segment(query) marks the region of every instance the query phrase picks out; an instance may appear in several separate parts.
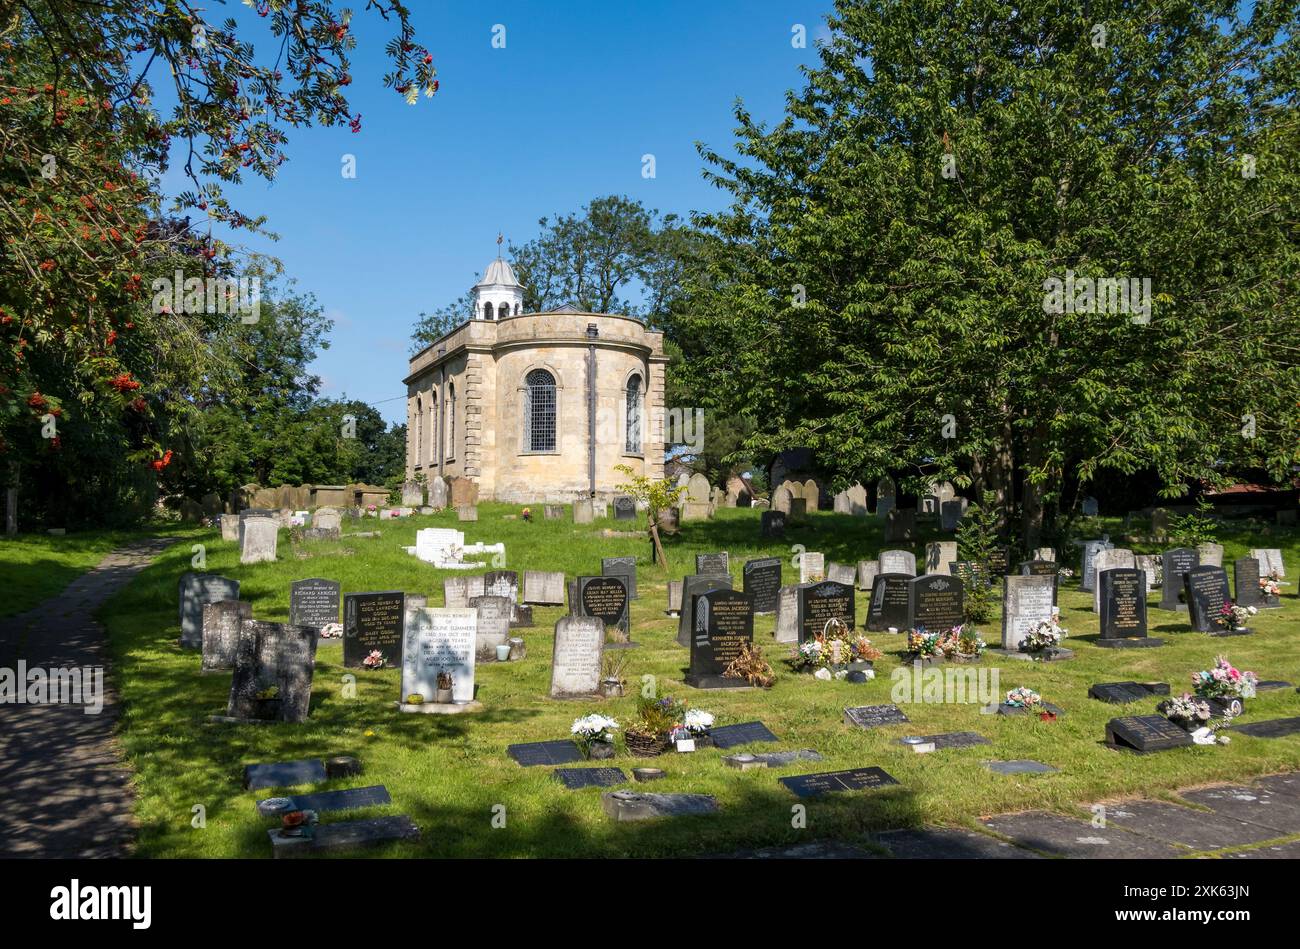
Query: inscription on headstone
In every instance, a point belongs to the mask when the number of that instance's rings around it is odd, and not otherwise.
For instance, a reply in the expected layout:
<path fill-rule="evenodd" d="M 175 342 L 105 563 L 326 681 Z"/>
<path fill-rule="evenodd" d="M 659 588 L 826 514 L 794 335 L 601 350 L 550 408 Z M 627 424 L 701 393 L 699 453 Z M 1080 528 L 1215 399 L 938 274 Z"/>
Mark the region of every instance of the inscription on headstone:
<path fill-rule="evenodd" d="M 524 602 L 528 604 L 552 606 L 563 606 L 565 601 L 564 586 L 565 574 L 559 571 L 525 571 L 524 590 Z"/>
<path fill-rule="evenodd" d="M 1135 568 L 1114 568 L 1100 572 L 1098 582 L 1100 634 L 1101 639 L 1138 639 L 1147 637 L 1147 594 L 1145 573 Z"/>
<path fill-rule="evenodd" d="M 703 688 L 721 687 L 732 684 L 747 685 L 746 679 L 725 679 L 722 674 L 730 663 L 738 657 L 746 646 L 753 645 L 753 611 L 751 598 L 744 592 L 729 590 L 716 590 L 698 596 L 695 601 L 695 626 L 692 634 L 690 652 L 690 670 L 685 679 L 688 685 Z"/>
<path fill-rule="evenodd" d="M 729 555 L 726 551 L 718 553 L 711 553 L 697 554 L 695 558 L 696 564 L 696 575 L 729 575 L 730 571 L 729 562 Z"/>
<path fill-rule="evenodd" d="M 625 577 L 612 575 L 597 577 L 577 577 L 577 592 L 580 615 L 597 617 L 602 620 L 606 631 L 620 629 L 624 633 L 629 632 L 629 608 L 630 604 Z"/>
<path fill-rule="evenodd" d="M 344 595 L 344 666 L 350 668 L 362 668 L 362 662 L 372 651 L 379 650 L 389 666 L 400 665 L 404 627 L 405 594 L 401 591 L 370 592 Z"/>
<path fill-rule="evenodd" d="M 323 578 L 311 578 L 293 582 L 290 587 L 290 624 L 310 626 L 323 630 L 340 623 L 340 610 L 341 588 L 339 583 Z"/>
<path fill-rule="evenodd" d="M 242 622 L 235 662 L 227 714 L 234 718 L 272 720 L 300 723 L 308 718 L 314 660 L 318 636 L 316 628 L 246 620 Z"/>
<path fill-rule="evenodd" d="M 753 599 L 753 613 L 771 613 L 776 611 L 781 582 L 782 559 L 778 558 L 765 558 L 747 561 L 744 565 L 742 573 L 743 591 Z"/>
<path fill-rule="evenodd" d="M 830 619 L 841 619 L 851 631 L 856 626 L 855 591 L 852 585 L 829 580 L 801 586 L 798 595 L 798 636 L 801 643 L 822 633 Z"/>
<path fill-rule="evenodd" d="M 961 581 L 958 577 L 927 575 L 912 579 L 909 583 L 909 620 L 907 625 L 911 628 L 923 628 L 931 632 L 941 632 L 962 624 L 964 620 L 964 589 Z"/>
<path fill-rule="evenodd" d="M 402 666 L 402 704 L 413 695 L 419 695 L 427 702 L 433 702 L 437 693 L 439 673 L 449 673 L 452 681 L 452 702 L 463 705 L 474 700 L 474 675 L 476 652 L 476 611 L 472 609 L 440 609 L 423 607 L 411 611 L 406 624 Z"/>
<path fill-rule="evenodd" d="M 213 574 L 187 573 L 181 576 L 178 586 L 179 620 L 181 629 L 180 644 L 182 648 L 201 649 L 203 644 L 202 613 L 204 604 L 228 600 L 239 600 L 240 582 Z"/>
<path fill-rule="evenodd" d="M 733 580 L 731 576 L 689 575 L 683 578 L 682 605 L 679 621 L 677 640 L 678 645 L 689 648 L 691 635 L 695 625 L 693 609 L 695 597 L 706 592 L 723 589 L 733 589 Z"/>
<path fill-rule="evenodd" d="M 602 558 L 602 576 L 616 576 L 624 578 L 629 599 L 637 599 L 636 576 L 636 557 L 627 557 Z"/>
<path fill-rule="evenodd" d="M 1236 604 L 1243 607 L 1254 607 L 1258 608 L 1264 605 L 1259 583 L 1260 579 L 1259 562 L 1253 557 L 1243 557 L 1233 561 L 1234 575 L 1234 591 Z"/>
<path fill-rule="evenodd" d="M 1056 601 L 1055 576 L 1056 575 L 1015 575 L 1006 577 L 1003 589 L 1002 630 L 1002 648 L 1018 652 L 1022 640 L 1041 622 L 1051 619 Z"/>
<path fill-rule="evenodd" d="M 603 622 L 596 616 L 570 617 L 562 617 L 556 624 L 550 692 L 552 699 L 597 694 L 600 686 L 605 635 Z"/>
<path fill-rule="evenodd" d="M 1188 570 L 1183 576 L 1186 601 L 1190 609 L 1189 617 L 1193 629 L 1202 632 L 1214 631 L 1219 628 L 1218 621 L 1223 607 L 1230 597 L 1227 575 L 1221 566 L 1197 566 Z"/>
<path fill-rule="evenodd" d="M 1184 589 L 1183 576 L 1191 569 L 1199 565 L 1199 557 L 1196 549 L 1186 548 L 1176 548 L 1162 553 L 1162 592 L 1160 608 L 1166 610 L 1187 610 L 1187 604 L 1179 602 L 1179 595 Z"/>
<path fill-rule="evenodd" d="M 468 606 L 476 611 L 476 662 L 497 662 L 497 647 L 508 644 L 510 636 L 510 620 L 512 613 L 512 604 L 508 597 L 484 595 L 470 598 Z"/>
<path fill-rule="evenodd" d="M 867 630 L 872 631 L 885 631 L 891 628 L 902 630 L 908 626 L 909 620 L 911 575 L 900 573 L 882 573 L 877 576 L 873 585 L 868 613 Z"/>

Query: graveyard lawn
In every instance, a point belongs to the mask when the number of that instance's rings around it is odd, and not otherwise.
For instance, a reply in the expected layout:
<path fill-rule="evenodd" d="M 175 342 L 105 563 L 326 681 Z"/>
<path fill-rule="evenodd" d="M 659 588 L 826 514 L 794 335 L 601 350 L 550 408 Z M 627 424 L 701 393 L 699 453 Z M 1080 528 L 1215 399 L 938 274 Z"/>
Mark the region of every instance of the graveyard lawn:
<path fill-rule="evenodd" d="M 397 590 L 428 595 L 430 607 L 443 605 L 442 579 L 451 575 L 402 552 L 420 527 L 467 527 L 466 541 L 505 542 L 510 569 L 599 574 L 602 557 L 638 556 L 638 599 L 632 602 L 628 697 L 611 701 L 548 699 L 554 626 L 564 608 L 534 606 L 535 628 L 521 630 L 529 653 L 523 662 L 481 664 L 475 672 L 482 712 L 452 716 L 401 714 L 396 708 L 400 670 L 345 670 L 340 643 L 318 648 L 310 715 L 306 724 L 227 725 L 207 722 L 226 707 L 230 674 L 199 676 L 200 656 L 177 646 L 177 582 L 191 566 L 191 543 L 177 544 L 105 607 L 102 616 L 112 637 L 117 685 L 125 702 L 122 740 L 135 772 L 142 857 L 270 857 L 265 821 L 256 815 L 255 800 L 278 792 L 241 790 L 240 773 L 245 764 L 353 754 L 365 765 L 359 778 L 331 781 L 304 791 L 383 784 L 394 804 L 325 819 L 407 814 L 423 829 L 421 840 L 392 844 L 375 853 L 394 856 L 480 857 L 679 856 L 713 854 L 827 838 L 860 841 L 864 832 L 933 824 L 973 828 L 980 816 L 1033 808 L 1069 811 L 1080 802 L 1169 795 L 1174 789 L 1300 768 L 1300 735 L 1272 739 L 1235 735 L 1229 746 L 1187 748 L 1140 757 L 1104 747 L 1105 723 L 1115 716 L 1153 714 L 1157 697 L 1114 706 L 1087 697 L 1091 684 L 1129 680 L 1169 682 L 1177 694 L 1220 653 L 1263 678 L 1300 682 L 1300 603 L 1295 586 L 1283 587 L 1283 609 L 1260 612 L 1253 636 L 1219 640 L 1189 631 L 1186 615 L 1150 609 L 1150 633 L 1168 644 L 1158 649 L 1099 649 L 1092 594 L 1078 592 L 1078 548 L 1062 553 L 1077 575 L 1062 582 L 1061 607 L 1077 659 L 1045 665 L 986 656 L 974 669 L 1001 669 L 1000 691 L 1029 686 L 1066 713 L 1055 722 L 980 713 L 976 704 L 902 704 L 911 723 L 865 730 L 844 723 L 845 707 L 888 704 L 902 636 L 869 634 L 886 654 L 869 683 L 820 682 L 779 663 L 790 647 L 772 642 L 773 615 L 755 617 L 755 638 L 779 672 L 771 691 L 695 691 L 681 684 L 689 653 L 675 643 L 678 619 L 665 615 L 667 581 L 694 572 L 696 553 L 728 551 L 735 578 L 748 558 L 781 557 L 784 583 L 796 582 L 792 545 L 822 552 L 827 562 L 854 563 L 891 547 L 923 554 L 939 525 L 923 518 L 914 544 L 884 543 L 881 520 L 827 512 L 811 513 L 807 526 L 789 526 L 784 540 L 761 539 L 757 510 L 720 509 L 714 520 L 687 522 L 666 547 L 670 570 L 655 569 L 643 538 L 603 538 L 602 531 L 631 526 L 609 518 L 578 526 L 570 519 L 522 521 L 515 506 L 483 503 L 476 524 L 460 524 L 454 511 L 393 521 L 345 522 L 345 531 L 379 531 L 380 537 L 315 542 L 295 549 L 283 532 L 277 562 L 241 566 L 237 545 L 206 531 L 207 570 L 238 580 L 257 620 L 288 621 L 290 583 L 309 576 L 337 580 L 345 592 Z M 661 690 L 716 714 L 718 725 L 762 720 L 781 742 L 748 747 L 751 752 L 814 748 L 825 760 L 747 772 L 727 767 L 716 748 L 646 760 L 620 755 L 589 766 L 664 768 L 669 774 L 648 790 L 713 794 L 722 808 L 714 815 L 626 824 L 603 816 L 599 788 L 567 790 L 546 767 L 523 768 L 506 754 L 509 744 L 567 739 L 574 718 L 597 711 L 628 724 L 643 676 L 655 676 Z M 778 778 L 862 767 L 882 767 L 899 785 L 799 801 Z M 1224 533 L 1225 563 L 1260 546 L 1281 546 L 1294 582 L 1300 570 L 1300 534 Z M 979 732 L 993 744 L 918 754 L 896 741 L 903 735 Z M 1284 688 L 1249 701 L 1243 723 L 1296 716 L 1300 696 Z M 1003 775 L 981 765 L 990 760 L 1034 760 L 1059 769 L 1057 773 Z M 997 610 L 979 629 L 991 644 L 1000 639 Z M 807 807 L 807 829 L 792 828 L 792 806 Z M 1097 526 L 1121 543 L 1122 525 L 1103 521 Z M 865 620 L 867 593 L 858 591 L 857 617 Z M 346 697 L 345 681 L 355 675 L 355 698 Z"/>

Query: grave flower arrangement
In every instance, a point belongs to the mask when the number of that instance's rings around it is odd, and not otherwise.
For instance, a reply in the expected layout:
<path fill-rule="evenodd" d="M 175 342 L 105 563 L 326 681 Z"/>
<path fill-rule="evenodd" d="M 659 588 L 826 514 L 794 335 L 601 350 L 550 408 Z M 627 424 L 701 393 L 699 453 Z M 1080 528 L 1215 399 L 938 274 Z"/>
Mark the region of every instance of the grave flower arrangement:
<path fill-rule="evenodd" d="M 799 645 L 791 654 L 790 665 L 797 671 L 814 671 L 820 669 L 847 672 L 846 666 L 851 663 L 872 663 L 883 655 L 882 651 L 872 645 L 868 638 L 852 631 L 843 621 L 832 619 L 827 624 L 823 632 Z"/>
<path fill-rule="evenodd" d="M 714 715 L 706 710 L 698 709 L 686 709 L 679 724 L 674 727 L 670 733 L 670 739 L 674 742 L 685 739 L 693 739 L 698 747 L 711 746 L 712 742 L 709 736 L 709 731 L 713 726 L 715 719 Z"/>
<path fill-rule="evenodd" d="M 1220 656 L 1215 659 L 1215 668 L 1208 670 L 1203 670 L 1192 675 L 1193 691 L 1199 696 L 1206 699 L 1246 699 L 1255 697 L 1258 678 L 1254 672 L 1237 670 L 1226 658 Z"/>
<path fill-rule="evenodd" d="M 927 632 L 922 626 L 907 632 L 906 652 L 915 658 L 941 658 L 943 654 L 943 635 L 937 632 Z"/>
<path fill-rule="evenodd" d="M 530 522 L 531 520 L 531 512 L 528 507 L 524 507 L 521 512 L 521 517 L 523 521 Z"/>
<path fill-rule="evenodd" d="M 1042 699 L 1040 694 L 1026 687 L 1017 687 L 1006 694 L 1004 704 L 1016 708 L 1036 709 L 1042 705 Z"/>
<path fill-rule="evenodd" d="M 1219 626 L 1225 629 L 1232 629 L 1237 630 L 1244 629 L 1252 616 L 1258 612 L 1255 607 L 1244 607 L 1228 601 L 1223 604 L 1219 616 L 1216 621 Z"/>
<path fill-rule="evenodd" d="M 377 670 L 385 667 L 387 661 L 380 650 L 372 650 L 369 654 L 362 659 L 362 666 L 369 670 Z"/>
<path fill-rule="evenodd" d="M 639 697 L 636 719 L 625 728 L 625 743 L 629 752 L 636 757 L 654 757 L 667 750 L 672 732 L 682 720 L 685 710 L 684 704 L 670 696 L 659 698 Z"/>
<path fill-rule="evenodd" d="M 768 689 L 775 683 L 775 672 L 763 655 L 761 646 L 746 643 L 741 646 L 741 652 L 731 661 L 723 672 L 723 676 L 729 678 L 744 678 L 751 686 Z"/>
<path fill-rule="evenodd" d="M 964 624 L 953 628 L 948 636 L 944 638 L 941 644 L 945 657 L 960 661 L 970 662 L 980 659 L 988 645 L 979 634 L 977 630 L 967 629 Z"/>
<path fill-rule="evenodd" d="M 1042 621 L 1036 625 L 1022 641 L 1020 647 L 1022 651 L 1033 653 L 1040 653 L 1058 647 L 1063 639 L 1068 636 L 1068 630 L 1061 626 L 1058 621 L 1059 617 L 1055 613 L 1051 619 Z"/>
<path fill-rule="evenodd" d="M 571 727 L 571 734 L 575 735 L 575 740 L 586 758 L 612 758 L 614 749 L 612 732 L 619 729 L 619 723 L 612 718 L 598 714 L 591 714 L 575 720 Z"/>
<path fill-rule="evenodd" d="M 1259 581 L 1261 594 L 1270 597 L 1276 597 L 1280 595 L 1280 578 L 1276 572 L 1273 572 L 1268 575 L 1261 576 Z"/>
<path fill-rule="evenodd" d="M 1193 739 L 1197 744 L 1229 744 L 1229 736 L 1217 733 L 1227 727 L 1234 716 L 1232 709 L 1227 707 L 1222 718 L 1216 721 L 1214 717 L 1214 710 L 1208 701 L 1194 696 L 1184 692 L 1182 696 L 1168 699 L 1158 704 L 1157 709 L 1171 721 L 1192 733 Z"/>

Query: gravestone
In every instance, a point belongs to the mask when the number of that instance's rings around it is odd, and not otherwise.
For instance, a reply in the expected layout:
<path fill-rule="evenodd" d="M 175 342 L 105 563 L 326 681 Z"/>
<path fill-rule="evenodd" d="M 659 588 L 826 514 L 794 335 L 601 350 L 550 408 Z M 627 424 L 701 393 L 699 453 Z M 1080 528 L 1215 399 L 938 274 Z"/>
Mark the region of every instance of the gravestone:
<path fill-rule="evenodd" d="M 1190 568 L 1183 576 L 1185 596 L 1189 609 L 1189 619 L 1193 629 L 1202 632 L 1210 632 L 1219 629 L 1218 621 L 1222 607 L 1231 599 L 1226 571 L 1220 566 L 1208 566 L 1202 565 Z"/>
<path fill-rule="evenodd" d="M 988 559 L 988 568 L 993 577 L 1001 577 L 1006 575 L 1009 570 L 1009 551 L 1007 547 L 1003 546 L 999 546 L 994 548 L 989 552 Z"/>
<path fill-rule="evenodd" d="M 246 620 L 241 623 L 227 712 L 230 717 L 247 720 L 274 720 L 296 723 L 305 722 L 308 716 L 318 631 L 311 627 Z M 274 689 L 276 694 L 259 698 L 259 693 Z"/>
<path fill-rule="evenodd" d="M 203 645 L 203 606 L 209 603 L 239 599 L 240 582 L 213 574 L 200 574 L 189 572 L 182 574 L 178 584 L 178 609 L 180 628 L 180 648 L 201 649 Z"/>
<path fill-rule="evenodd" d="M 829 772 L 780 778 L 779 782 L 799 798 L 808 798 L 839 791 L 855 791 L 870 790 L 900 783 L 880 767 L 867 767 L 834 772 Z"/>
<path fill-rule="evenodd" d="M 462 505 L 457 507 L 458 520 L 462 522 L 477 522 L 478 518 L 477 505 Z"/>
<path fill-rule="evenodd" d="M 880 574 L 905 574 L 909 576 L 916 576 L 916 558 L 914 552 L 903 550 L 886 550 L 879 553 L 878 560 Z"/>
<path fill-rule="evenodd" d="M 727 552 L 698 554 L 695 558 L 697 575 L 728 575 L 730 571 L 729 566 L 729 556 Z"/>
<path fill-rule="evenodd" d="M 593 498 L 593 512 L 596 519 L 605 519 L 609 517 L 609 502 L 603 499 L 597 498 Z"/>
<path fill-rule="evenodd" d="M 1249 552 L 1259 563 L 1261 576 L 1266 576 L 1275 571 L 1279 578 L 1285 578 L 1285 568 L 1281 552 L 1279 548 L 1253 549 Z"/>
<path fill-rule="evenodd" d="M 1002 619 L 1002 648 L 1014 652 L 1019 652 L 1021 641 L 1041 622 L 1051 620 L 1056 599 L 1056 579 L 1054 575 L 1013 575 L 1005 578 L 1003 590 Z"/>
<path fill-rule="evenodd" d="M 798 641 L 801 643 L 823 632 L 827 623 L 832 619 L 841 619 L 851 631 L 856 625 L 854 585 L 830 580 L 820 582 L 800 585 L 797 602 L 797 619 Z"/>
<path fill-rule="evenodd" d="M 854 516 L 865 517 L 868 513 L 868 500 L 866 488 L 856 482 L 846 493 L 849 503 L 849 513 Z"/>
<path fill-rule="evenodd" d="M 1100 634 L 1097 645 L 1109 647 L 1159 645 L 1161 640 L 1148 638 L 1146 578 L 1144 572 L 1135 568 L 1118 567 L 1102 571 L 1099 575 L 1098 584 Z"/>
<path fill-rule="evenodd" d="M 682 605 L 682 588 L 683 584 L 681 580 L 670 580 L 667 585 L 667 596 L 668 600 L 666 613 L 671 616 L 680 616 Z"/>
<path fill-rule="evenodd" d="M 891 508 L 886 514 L 885 541 L 891 543 L 912 541 L 916 539 L 916 512 L 910 509 Z"/>
<path fill-rule="evenodd" d="M 486 572 L 483 576 L 483 595 L 505 597 L 515 604 L 519 603 L 519 584 L 517 572 L 508 570 L 494 570 Z"/>
<path fill-rule="evenodd" d="M 877 494 L 876 509 L 876 517 L 881 518 L 886 518 L 890 511 L 894 510 L 896 506 L 896 487 L 894 481 L 888 477 L 883 477 L 877 483 L 876 490 Z"/>
<path fill-rule="evenodd" d="M 448 672 L 452 677 L 452 703 L 464 705 L 473 702 L 475 697 L 474 674 L 476 657 L 477 613 L 474 609 L 442 609 L 423 607 L 409 611 L 404 634 L 400 705 L 405 709 L 418 707 L 405 705 L 409 696 L 418 695 L 431 704 L 437 695 L 437 680 L 439 672 Z"/>
<path fill-rule="evenodd" d="M 405 612 L 405 595 L 400 590 L 351 594 L 344 595 L 344 665 L 348 668 L 362 668 L 362 662 L 372 651 L 378 650 L 390 666 L 401 665 Z"/>
<path fill-rule="evenodd" d="M 605 634 L 603 621 L 593 616 L 562 617 L 556 624 L 550 690 L 551 698 L 565 698 L 597 695 L 600 689 Z"/>
<path fill-rule="evenodd" d="M 1236 604 L 1243 607 L 1262 607 L 1265 603 L 1259 586 L 1260 576 L 1259 561 L 1252 557 L 1245 557 L 1234 560 L 1234 591 Z"/>
<path fill-rule="evenodd" d="M 907 624 L 909 628 L 922 628 L 931 632 L 942 632 L 964 623 L 964 591 L 962 581 L 958 578 L 949 576 L 929 574 L 909 580 L 909 618 Z"/>
<path fill-rule="evenodd" d="M 772 513 L 780 513 L 785 515 L 789 515 L 793 498 L 791 492 L 783 486 L 778 488 L 772 493 L 771 510 Z"/>
<path fill-rule="evenodd" d="M 695 628 L 694 607 L 695 598 L 703 593 L 719 590 L 730 590 L 734 589 L 732 576 L 708 575 L 689 575 L 683 578 L 682 599 L 682 608 L 680 613 L 677 640 L 678 645 L 689 648 L 692 633 Z"/>
<path fill-rule="evenodd" d="M 715 747 L 725 750 L 747 744 L 761 742 L 776 742 L 780 740 L 759 720 L 731 725 L 713 727 L 709 733 Z"/>
<path fill-rule="evenodd" d="M 632 521 L 636 519 L 637 512 L 635 499 L 625 495 L 615 496 L 613 503 L 614 515 L 616 520 Z"/>
<path fill-rule="evenodd" d="M 281 797 L 267 798 L 256 802 L 257 814 L 264 818 L 274 818 L 293 811 L 310 810 L 318 813 L 384 806 L 392 803 L 390 794 L 383 785 L 373 785 L 368 787 L 350 788 Z"/>
<path fill-rule="evenodd" d="M 464 609 L 469 607 L 469 582 L 471 578 L 464 576 L 444 577 L 444 607 L 454 609 Z M 478 595 L 482 595 L 481 590 Z"/>
<path fill-rule="evenodd" d="M 522 767 L 557 765 L 582 761 L 584 755 L 573 740 L 557 740 L 514 744 L 507 746 L 507 754 Z"/>
<path fill-rule="evenodd" d="M 826 578 L 850 586 L 856 586 L 857 570 L 853 565 L 832 562 L 827 565 L 826 572 Z"/>
<path fill-rule="evenodd" d="M 401 494 L 401 503 L 403 506 L 418 507 L 424 505 L 424 494 L 422 486 L 418 482 L 412 481 L 406 481 L 402 483 Z"/>
<path fill-rule="evenodd" d="M 732 590 L 715 590 L 697 596 L 694 603 L 694 626 L 691 638 L 689 671 L 684 678 L 685 684 L 698 688 L 748 687 L 748 680 L 741 678 L 725 678 L 723 673 L 729 664 L 741 654 L 742 650 L 753 643 L 753 601 L 746 593 Z"/>
<path fill-rule="evenodd" d="M 584 498 L 573 501 L 573 522 L 576 524 L 591 524 L 594 520 L 594 509 L 590 498 Z"/>
<path fill-rule="evenodd" d="M 1019 567 L 1019 574 L 1023 576 L 1050 576 L 1053 582 L 1054 599 L 1059 592 L 1059 566 L 1055 561 L 1038 559 L 1023 561 Z"/>
<path fill-rule="evenodd" d="M 1170 689 L 1167 683 L 1141 683 L 1126 681 L 1127 682 L 1100 683 L 1090 686 L 1088 694 L 1090 698 L 1113 704 L 1123 704 L 1135 701 L 1144 701 L 1153 696 L 1169 695 Z"/>
<path fill-rule="evenodd" d="M 869 730 L 874 728 L 908 723 L 910 721 L 898 706 L 894 704 L 852 707 L 843 709 L 845 723 L 860 728 Z"/>
<path fill-rule="evenodd" d="M 627 777 L 621 769 L 612 767 L 585 767 L 581 768 L 557 768 L 551 774 L 569 790 L 577 790 L 589 787 L 610 787 L 627 782 Z"/>
<path fill-rule="evenodd" d="M 237 654 L 242 622 L 252 619 L 252 604 L 244 601 L 227 600 L 211 603 L 205 603 L 202 608 L 202 652 L 201 673 L 233 669 Z"/>
<path fill-rule="evenodd" d="M 824 555 L 820 552 L 804 551 L 799 556 L 800 583 L 806 583 L 818 581 L 825 577 L 825 566 Z"/>
<path fill-rule="evenodd" d="M 543 507 L 544 518 L 550 520 L 557 520 L 562 518 L 563 514 L 563 506 L 556 504 L 544 504 Z"/>
<path fill-rule="evenodd" d="M 858 562 L 856 573 L 856 588 L 863 591 L 870 591 L 879 572 L 879 562 L 875 560 L 863 560 Z"/>
<path fill-rule="evenodd" d="M 926 573 L 933 575 L 951 575 L 950 564 L 958 558 L 958 545 L 954 542 L 934 542 L 926 545 Z"/>
<path fill-rule="evenodd" d="M 304 759 L 293 761 L 249 764 L 244 767 L 242 784 L 245 790 L 261 790 L 271 788 L 289 787 L 322 783 L 330 778 L 325 763 L 320 759 Z"/>
<path fill-rule="evenodd" d="M 290 623 L 294 625 L 312 626 L 322 631 L 323 636 L 327 628 L 339 625 L 341 585 L 336 582 L 321 578 L 311 578 L 292 582 L 290 589 Z M 333 633 L 333 628 L 327 631 Z"/>
<path fill-rule="evenodd" d="M 469 598 L 469 607 L 476 612 L 476 663 L 497 661 L 497 647 L 508 644 L 510 636 L 510 621 L 512 613 L 512 604 L 508 597 L 486 595 Z"/>
<path fill-rule="evenodd" d="M 317 527 L 323 530 L 343 530 L 343 515 L 331 507 L 322 507 L 311 516 L 312 527 Z"/>
<path fill-rule="evenodd" d="M 1162 584 L 1160 608 L 1166 610 L 1186 610 L 1188 605 L 1179 602 L 1179 595 L 1184 589 L 1183 578 L 1187 571 L 1199 565 L 1198 553 L 1194 548 L 1176 548 L 1162 553 Z"/>
<path fill-rule="evenodd" d="M 867 630 L 879 632 L 892 628 L 900 630 L 907 628 L 909 621 L 911 575 L 900 573 L 882 573 L 877 575 L 873 584 L 868 612 Z"/>
<path fill-rule="evenodd" d="M 525 571 L 524 580 L 524 602 L 527 604 L 549 606 L 563 606 L 565 601 L 564 582 L 566 577 L 562 571 Z"/>
<path fill-rule="evenodd" d="M 240 519 L 238 515 L 230 514 L 224 514 L 220 516 L 221 540 L 235 542 L 239 540 L 239 525 Z"/>
<path fill-rule="evenodd" d="M 443 509 L 447 507 L 448 501 L 448 486 L 445 480 L 440 476 L 435 476 L 428 482 L 428 505 L 436 509 Z"/>
<path fill-rule="evenodd" d="M 841 491 L 834 496 L 832 510 L 838 514 L 851 514 L 851 503 L 847 491 Z"/>
<path fill-rule="evenodd" d="M 577 605 L 580 616 L 597 617 L 602 620 L 606 631 L 620 630 L 624 634 L 629 633 L 629 613 L 630 601 L 625 577 L 612 575 L 599 577 L 583 576 L 577 577 Z"/>
<path fill-rule="evenodd" d="M 279 524 L 272 518 L 251 517 L 243 520 L 240 525 L 241 545 L 240 564 L 251 564 L 263 562 L 272 562 L 276 560 Z"/>
<path fill-rule="evenodd" d="M 1148 594 L 1157 588 L 1160 575 L 1161 559 L 1158 555 L 1135 555 L 1134 559 L 1136 568 L 1144 572 L 1146 579 L 1146 587 Z"/>
<path fill-rule="evenodd" d="M 1082 502 L 1081 508 L 1083 516 L 1088 517 L 1093 517 L 1098 516 L 1099 510 L 1097 499 L 1093 497 L 1085 497 Z"/>
<path fill-rule="evenodd" d="M 783 643 L 798 643 L 798 598 L 799 590 L 805 585 L 799 584 L 792 584 L 779 587 L 776 614 L 773 636 L 776 642 Z"/>
<path fill-rule="evenodd" d="M 1095 575 L 1094 562 L 1098 552 L 1105 549 L 1111 549 L 1113 545 L 1108 539 L 1085 541 L 1081 567 L 1080 584 L 1079 589 L 1084 592 L 1093 592 L 1095 588 Z"/>
<path fill-rule="evenodd" d="M 1100 613 L 1100 586 L 1097 579 L 1101 571 L 1117 568 L 1123 568 L 1127 569 L 1136 567 L 1136 560 L 1131 550 L 1111 548 L 1098 550 L 1092 562 L 1093 578 L 1090 586 L 1093 590 L 1093 608 L 1095 613 Z"/>
<path fill-rule="evenodd" d="M 807 499 L 800 497 L 793 497 L 790 503 L 789 519 L 792 523 L 801 524 L 807 524 Z"/>
<path fill-rule="evenodd" d="M 761 513 L 761 527 L 760 532 L 762 537 L 771 538 L 784 538 L 787 514 L 777 510 L 768 510 Z"/>
<path fill-rule="evenodd" d="M 1223 545 L 1211 542 L 1199 544 L 1197 549 L 1200 566 L 1215 566 L 1222 567 L 1224 550 Z"/>
<path fill-rule="evenodd" d="M 804 482 L 802 496 L 806 503 L 806 510 L 811 512 L 820 509 L 820 488 L 814 480 L 809 479 Z"/>
<path fill-rule="evenodd" d="M 637 599 L 636 568 L 636 558 L 628 555 L 628 557 L 602 558 L 602 576 L 621 576 L 625 582 L 629 599 Z"/>
<path fill-rule="evenodd" d="M 968 502 L 964 499 L 944 500 L 940 512 L 940 529 L 944 532 L 955 532 L 964 515 Z"/>
<path fill-rule="evenodd" d="M 1141 754 L 1193 745 L 1191 734 L 1162 715 L 1122 716 L 1111 720 L 1106 725 L 1106 743 L 1114 748 L 1130 750 Z"/>
<path fill-rule="evenodd" d="M 781 583 L 782 560 L 778 558 L 765 558 L 747 561 L 744 565 L 742 572 L 743 591 L 752 598 L 753 613 L 764 614 L 776 612 Z"/>

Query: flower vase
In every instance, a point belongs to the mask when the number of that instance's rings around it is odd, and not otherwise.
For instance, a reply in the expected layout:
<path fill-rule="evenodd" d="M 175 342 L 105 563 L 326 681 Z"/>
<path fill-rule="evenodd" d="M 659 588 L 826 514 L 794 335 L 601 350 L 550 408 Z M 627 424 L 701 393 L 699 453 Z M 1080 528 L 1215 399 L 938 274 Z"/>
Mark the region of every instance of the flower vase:
<path fill-rule="evenodd" d="M 645 735 L 627 730 L 624 736 L 626 746 L 630 754 L 636 757 L 654 757 L 663 754 L 667 749 L 669 743 L 666 735 Z"/>
<path fill-rule="evenodd" d="M 453 690 L 450 688 L 437 688 L 435 692 L 435 702 L 438 704 L 450 704 L 453 700 Z"/>
<path fill-rule="evenodd" d="M 615 748 L 611 739 L 602 739 L 589 742 L 586 748 L 586 755 L 588 759 L 595 760 L 607 760 L 615 757 Z"/>

